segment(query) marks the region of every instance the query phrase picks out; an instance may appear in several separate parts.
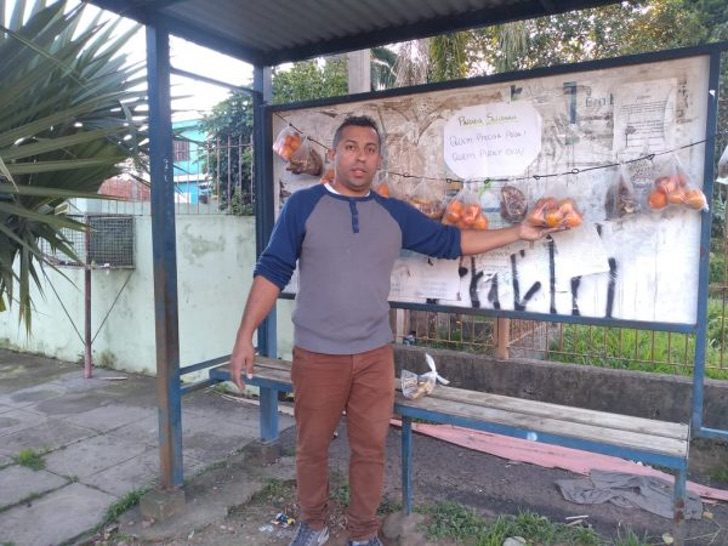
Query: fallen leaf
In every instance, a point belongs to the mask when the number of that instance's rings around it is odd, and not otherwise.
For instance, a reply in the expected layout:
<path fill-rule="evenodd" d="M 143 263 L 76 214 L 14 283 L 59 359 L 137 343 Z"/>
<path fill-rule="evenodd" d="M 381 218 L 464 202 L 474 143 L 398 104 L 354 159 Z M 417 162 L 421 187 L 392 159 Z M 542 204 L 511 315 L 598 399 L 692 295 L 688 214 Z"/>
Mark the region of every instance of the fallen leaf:
<path fill-rule="evenodd" d="M 667 533 L 663 533 L 662 538 L 664 544 L 666 544 L 670 545 L 674 543 L 674 539 L 672 535 L 670 533 L 666 532 Z"/>

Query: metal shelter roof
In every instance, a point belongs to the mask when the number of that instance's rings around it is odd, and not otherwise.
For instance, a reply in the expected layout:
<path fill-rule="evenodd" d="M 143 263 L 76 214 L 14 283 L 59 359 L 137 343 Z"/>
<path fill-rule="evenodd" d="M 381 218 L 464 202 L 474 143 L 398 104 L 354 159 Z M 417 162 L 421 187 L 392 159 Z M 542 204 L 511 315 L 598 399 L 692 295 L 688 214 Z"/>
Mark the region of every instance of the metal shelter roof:
<path fill-rule="evenodd" d="M 496 24 L 614 3 L 616 0 L 295 0 L 88 0 L 93 4 L 147 24 L 163 22 L 172 34 L 259 66 L 274 66 L 281 63 L 366 48 L 459 30 Z"/>

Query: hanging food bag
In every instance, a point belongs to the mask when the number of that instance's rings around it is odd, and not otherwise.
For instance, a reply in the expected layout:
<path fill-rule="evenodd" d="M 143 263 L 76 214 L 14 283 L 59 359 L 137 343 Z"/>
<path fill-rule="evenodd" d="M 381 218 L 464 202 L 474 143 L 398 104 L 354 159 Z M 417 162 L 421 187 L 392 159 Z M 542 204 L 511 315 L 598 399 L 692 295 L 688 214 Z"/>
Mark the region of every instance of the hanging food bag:
<path fill-rule="evenodd" d="M 382 197 L 388 198 L 391 197 L 391 192 L 389 184 L 386 180 L 383 180 L 372 186 L 372 191 L 373 191 Z"/>
<path fill-rule="evenodd" d="M 718 164 L 717 177 L 716 182 L 723 184 L 728 184 L 728 144 L 722 154 L 719 160 Z"/>
<path fill-rule="evenodd" d="M 526 215 L 528 207 L 526 198 L 522 191 L 513 186 L 505 185 L 501 189 L 500 211 L 502 218 L 508 222 L 513 224 L 522 222 Z"/>
<path fill-rule="evenodd" d="M 609 193 L 610 198 L 607 204 L 607 218 L 621 218 L 635 213 L 640 210 L 639 200 L 636 193 L 629 171 L 626 165 L 620 165 L 617 172 L 613 185 Z"/>
<path fill-rule="evenodd" d="M 532 208 L 526 220 L 531 226 L 551 228 L 562 227 L 574 228 L 579 226 L 583 221 L 583 216 L 579 211 L 574 200 L 570 198 L 564 199 L 560 201 L 552 197 L 546 197 L 538 200 Z"/>
<path fill-rule="evenodd" d="M 286 168 L 294 174 L 306 174 L 312 176 L 321 176 L 323 169 L 323 160 L 320 154 L 316 151 L 308 138 L 304 136 L 300 145 L 293 153 Z"/>
<path fill-rule="evenodd" d="M 686 172 L 676 155 L 672 155 L 670 159 L 662 168 L 659 176 L 654 180 L 653 187 L 648 196 L 648 206 L 654 210 L 659 210 L 669 205 L 684 206 L 697 210 L 708 210 L 708 204 L 705 196 Z"/>
<path fill-rule="evenodd" d="M 273 151 L 280 157 L 286 161 L 290 161 L 294 153 L 300 147 L 303 140 L 303 135 L 299 132 L 289 125 L 282 129 L 278 134 L 273 144 Z"/>
<path fill-rule="evenodd" d="M 467 188 L 463 188 L 451 199 L 447 205 L 442 221 L 444 224 L 453 225 L 461 229 L 468 229 L 487 230 L 489 223 L 487 217 L 483 214 L 477 193 Z"/>
<path fill-rule="evenodd" d="M 430 218 L 437 221 L 441 220 L 445 210 L 445 192 L 443 182 L 436 180 L 422 179 L 415 187 L 408 201 L 411 205 Z"/>

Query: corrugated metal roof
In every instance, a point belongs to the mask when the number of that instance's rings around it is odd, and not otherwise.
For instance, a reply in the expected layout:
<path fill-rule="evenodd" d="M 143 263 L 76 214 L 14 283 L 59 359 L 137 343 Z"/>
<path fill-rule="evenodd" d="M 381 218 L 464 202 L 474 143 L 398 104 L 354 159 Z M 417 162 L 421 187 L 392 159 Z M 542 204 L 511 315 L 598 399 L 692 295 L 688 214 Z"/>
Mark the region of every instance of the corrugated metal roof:
<path fill-rule="evenodd" d="M 617 0 L 263 0 L 89 0 L 94 4 L 146 23 L 163 22 L 173 34 L 258 65 L 267 66 L 328 54 L 338 53 L 459 30 L 613 3 Z"/>

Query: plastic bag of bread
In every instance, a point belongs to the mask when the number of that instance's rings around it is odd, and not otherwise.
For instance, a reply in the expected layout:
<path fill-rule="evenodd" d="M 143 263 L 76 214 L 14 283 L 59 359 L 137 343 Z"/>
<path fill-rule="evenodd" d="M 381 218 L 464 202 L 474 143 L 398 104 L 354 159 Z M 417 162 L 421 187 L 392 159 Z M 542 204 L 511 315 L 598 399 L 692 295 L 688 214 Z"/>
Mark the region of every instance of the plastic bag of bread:
<path fill-rule="evenodd" d="M 631 179 L 631 175 L 626 165 L 620 165 L 616 175 L 612 186 L 609 191 L 606 206 L 607 214 L 607 218 L 621 218 L 636 213 L 641 209 L 638 197 Z"/>
<path fill-rule="evenodd" d="M 450 382 L 438 374 L 434 360 L 430 355 L 426 353 L 425 358 L 430 371 L 420 375 L 408 370 L 403 369 L 401 373 L 400 382 L 401 389 L 404 397 L 410 399 L 415 400 L 424 396 L 432 393 L 437 382 L 446 385 Z"/>
<path fill-rule="evenodd" d="M 278 134 L 273 144 L 273 151 L 280 157 L 286 161 L 289 161 L 301 145 L 304 139 L 303 135 L 290 126 L 285 126 Z"/>
<path fill-rule="evenodd" d="M 506 185 L 501 188 L 500 211 L 502 218 L 508 222 L 513 224 L 522 222 L 526 215 L 528 209 L 526 197 L 521 190 L 513 186 Z"/>
<path fill-rule="evenodd" d="M 321 176 L 323 169 L 323 160 L 320 154 L 314 148 L 309 139 L 304 136 L 301 144 L 295 149 L 288 162 L 286 169 L 290 171 L 294 174 L 306 174 L 312 176 Z"/>
<path fill-rule="evenodd" d="M 469 229 L 486 230 L 489 224 L 488 220 L 481 208 L 478 196 L 475 192 L 467 188 L 463 188 L 447 203 L 442 221 L 444 224 L 456 226 L 461 229 Z"/>
<path fill-rule="evenodd" d="M 445 191 L 443 181 L 423 179 L 418 182 L 408 200 L 411 205 L 430 218 L 437 221 L 441 221 L 445 208 Z"/>
<path fill-rule="evenodd" d="M 559 200 L 552 197 L 546 197 L 538 200 L 528 214 L 526 221 L 531 225 L 538 227 L 546 227 L 550 228 L 561 227 L 576 228 L 583 222 L 583 216 L 579 211 L 574 200 L 570 198 Z"/>
<path fill-rule="evenodd" d="M 719 160 L 718 165 L 716 182 L 723 184 L 728 184 L 728 144 L 722 154 Z"/>
<path fill-rule="evenodd" d="M 677 156 L 673 155 L 663 167 L 659 175 L 655 178 L 652 189 L 648 195 L 647 202 L 649 209 L 659 210 L 671 205 L 682 206 L 697 210 L 708 210 L 707 200 L 701 189 L 697 186 L 682 166 Z"/>

